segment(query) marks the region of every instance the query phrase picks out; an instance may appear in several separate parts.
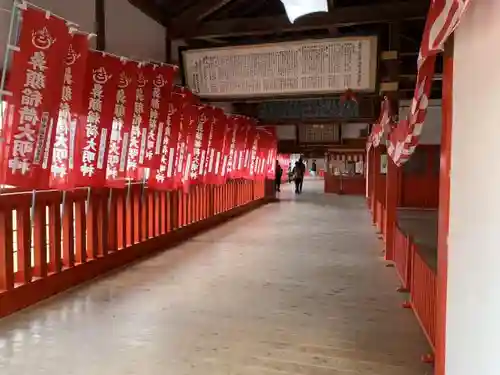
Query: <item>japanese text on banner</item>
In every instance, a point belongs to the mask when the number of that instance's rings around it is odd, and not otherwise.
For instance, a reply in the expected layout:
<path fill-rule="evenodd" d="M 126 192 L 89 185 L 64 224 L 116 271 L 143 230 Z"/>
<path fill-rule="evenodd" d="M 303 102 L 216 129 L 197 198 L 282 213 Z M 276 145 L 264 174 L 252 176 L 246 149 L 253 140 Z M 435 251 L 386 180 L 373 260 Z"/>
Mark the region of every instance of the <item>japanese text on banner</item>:
<path fill-rule="evenodd" d="M 85 78 L 85 87 L 83 91 L 84 113 L 80 118 L 77 130 L 76 143 L 76 149 L 82 151 L 75 153 L 76 185 L 81 186 L 102 187 L 106 185 L 106 175 L 109 137 L 112 129 L 118 84 L 122 67 L 119 59 L 97 51 L 90 51 L 88 57 Z"/>
<path fill-rule="evenodd" d="M 74 174 L 74 164 L 76 121 L 82 109 L 82 95 L 87 57 L 89 49 L 89 39 L 87 34 L 74 34 L 72 38 L 65 62 L 65 69 L 61 100 L 55 135 L 55 140 L 53 148 L 50 185 L 52 188 L 65 189 L 70 189 L 75 187 Z"/>
<path fill-rule="evenodd" d="M 71 40 L 71 36 L 65 21 L 39 10 L 28 7 L 22 11 L 22 23 L 19 37 L 18 50 L 14 54 L 7 90 L 13 94 L 7 98 L 7 115 L 4 125 L 4 142 L 2 146 L 2 183 L 23 188 L 49 188 L 52 149 L 55 136 L 54 125 L 57 121 L 65 68 L 65 60 Z"/>

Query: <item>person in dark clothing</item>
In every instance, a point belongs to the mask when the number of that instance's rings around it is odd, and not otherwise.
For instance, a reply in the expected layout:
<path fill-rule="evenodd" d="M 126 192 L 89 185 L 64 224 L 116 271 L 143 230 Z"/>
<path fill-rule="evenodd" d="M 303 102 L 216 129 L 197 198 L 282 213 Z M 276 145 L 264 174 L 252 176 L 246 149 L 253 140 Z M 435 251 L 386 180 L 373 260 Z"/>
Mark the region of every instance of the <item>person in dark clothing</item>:
<path fill-rule="evenodd" d="M 313 160 L 312 163 L 311 168 L 312 176 L 315 177 L 317 173 L 317 169 L 316 160 Z"/>
<path fill-rule="evenodd" d="M 303 181 L 305 173 L 305 166 L 301 158 L 295 163 L 294 171 L 295 191 L 296 194 L 301 194 L 302 191 Z"/>
<path fill-rule="evenodd" d="M 279 160 L 276 160 L 275 173 L 275 188 L 277 192 L 280 192 L 281 181 L 283 172 L 283 170 L 278 161 Z"/>

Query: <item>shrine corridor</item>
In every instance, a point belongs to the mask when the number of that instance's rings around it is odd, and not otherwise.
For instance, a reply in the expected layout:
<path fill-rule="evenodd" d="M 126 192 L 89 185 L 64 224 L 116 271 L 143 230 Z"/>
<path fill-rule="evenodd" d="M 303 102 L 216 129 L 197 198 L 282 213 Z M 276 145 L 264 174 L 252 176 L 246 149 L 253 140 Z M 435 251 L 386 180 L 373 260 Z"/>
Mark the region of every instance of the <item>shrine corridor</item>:
<path fill-rule="evenodd" d="M 175 248 L 44 302 L 0 321 L 0 374 L 5 375 L 166 375 L 221 375 L 225 374 L 260 375 L 284 374 L 307 375 L 365 374 L 370 375 L 423 375 L 432 373 L 431 366 L 420 363 L 420 355 L 428 352 L 425 340 L 410 310 L 401 309 L 402 297 L 394 291 L 398 285 L 394 269 L 386 268 L 380 256 L 381 245 L 377 239 L 363 198 L 327 196 L 322 193 L 322 182 L 305 180 L 303 195 L 295 199 L 289 185 L 281 195 L 282 201 L 264 207 L 199 236 Z"/>

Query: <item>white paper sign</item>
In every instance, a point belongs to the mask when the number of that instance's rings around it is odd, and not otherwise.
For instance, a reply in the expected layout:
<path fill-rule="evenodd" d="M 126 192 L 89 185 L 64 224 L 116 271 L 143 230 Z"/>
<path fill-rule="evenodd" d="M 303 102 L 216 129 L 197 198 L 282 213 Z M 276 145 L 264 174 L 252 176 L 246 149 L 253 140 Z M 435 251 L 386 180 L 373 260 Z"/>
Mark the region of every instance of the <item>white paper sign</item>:
<path fill-rule="evenodd" d="M 187 85 L 201 97 L 212 98 L 261 97 L 265 96 L 332 93 L 345 92 L 347 88 L 357 92 L 374 92 L 376 87 L 377 53 L 377 36 L 353 37 L 287 42 L 268 44 L 191 50 L 183 51 L 184 72 Z"/>

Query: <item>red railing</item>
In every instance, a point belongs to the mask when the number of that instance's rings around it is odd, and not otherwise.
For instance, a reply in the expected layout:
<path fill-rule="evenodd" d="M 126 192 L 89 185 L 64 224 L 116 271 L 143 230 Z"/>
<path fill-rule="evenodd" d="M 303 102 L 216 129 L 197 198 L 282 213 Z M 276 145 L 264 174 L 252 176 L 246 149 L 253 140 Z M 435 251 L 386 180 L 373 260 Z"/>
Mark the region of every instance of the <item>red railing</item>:
<path fill-rule="evenodd" d="M 410 293 L 410 300 L 411 306 L 433 350 L 435 349 L 436 321 L 436 274 L 422 258 L 418 251 L 415 251 L 415 245 L 411 244 L 412 262 Z"/>
<path fill-rule="evenodd" d="M 32 192 L 6 192 L 0 196 L 0 316 L 6 315 L 68 288 L 155 251 L 160 250 L 190 237 L 195 233 L 226 220 L 229 215 L 233 215 L 263 202 L 266 190 L 265 181 L 234 180 L 220 186 L 194 185 L 188 194 L 179 191 L 169 192 L 150 191 L 141 184 L 132 184 L 129 189 L 79 189 L 65 193 L 58 191 L 38 191 L 34 199 Z"/>
<path fill-rule="evenodd" d="M 397 225 L 395 227 L 393 248 L 394 262 L 396 267 L 397 273 L 402 283 L 402 289 L 409 290 L 410 286 L 411 276 L 411 266 L 410 241 L 401 231 Z"/>

